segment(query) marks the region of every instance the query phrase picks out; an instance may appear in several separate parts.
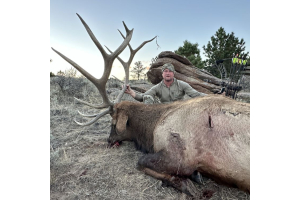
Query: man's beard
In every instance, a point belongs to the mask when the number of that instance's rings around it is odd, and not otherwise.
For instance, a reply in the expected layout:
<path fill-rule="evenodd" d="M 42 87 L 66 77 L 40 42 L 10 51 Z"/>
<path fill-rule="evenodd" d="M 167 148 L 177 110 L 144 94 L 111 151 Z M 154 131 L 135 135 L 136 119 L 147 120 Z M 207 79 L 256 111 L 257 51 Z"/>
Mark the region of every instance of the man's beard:
<path fill-rule="evenodd" d="M 173 78 L 167 77 L 165 79 L 166 82 L 172 82 L 173 80 Z"/>

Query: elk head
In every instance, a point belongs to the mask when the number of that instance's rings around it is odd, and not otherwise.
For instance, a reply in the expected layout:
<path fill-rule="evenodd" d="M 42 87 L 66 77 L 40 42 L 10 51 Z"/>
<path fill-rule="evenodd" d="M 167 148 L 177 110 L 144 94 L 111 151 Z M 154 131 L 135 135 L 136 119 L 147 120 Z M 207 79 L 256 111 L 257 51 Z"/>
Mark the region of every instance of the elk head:
<path fill-rule="evenodd" d="M 112 118 L 111 130 L 110 135 L 108 139 L 108 143 L 112 145 L 116 144 L 117 145 L 121 142 L 125 140 L 130 140 L 130 132 L 127 133 L 127 129 L 128 117 L 125 110 L 121 110 L 117 108 L 115 108 L 115 112 L 113 113 Z"/>
<path fill-rule="evenodd" d="M 129 68 L 132 61 L 135 55 L 145 44 L 154 40 L 157 36 L 147 41 L 145 41 L 136 49 L 134 51 L 129 43 L 132 37 L 133 29 L 129 30 L 124 22 L 123 22 L 126 32 L 126 37 L 118 30 L 124 39 L 123 43 L 113 52 L 106 47 L 111 54 L 107 54 L 103 47 L 98 41 L 92 32 L 89 27 L 81 17 L 80 15 L 76 13 L 79 18 L 84 26 L 90 37 L 93 41 L 101 53 L 103 57 L 104 61 L 104 71 L 102 76 L 100 79 L 96 79 L 96 78 L 86 71 L 73 61 L 62 54 L 53 48 L 51 49 L 54 51 L 74 67 L 80 72 L 89 80 L 95 85 L 101 95 L 103 100 L 102 104 L 98 105 L 94 105 L 74 97 L 77 101 L 84 104 L 97 109 L 105 109 L 101 112 L 96 114 L 91 115 L 87 115 L 82 113 L 78 111 L 79 114 L 85 117 L 94 118 L 86 123 L 80 123 L 74 120 L 78 125 L 83 126 L 91 125 L 103 116 L 109 113 L 113 118 L 112 123 L 112 127 L 111 136 L 123 132 L 127 122 L 126 116 L 119 114 L 117 108 L 113 106 L 119 103 L 127 87 L 123 87 L 122 90 L 117 97 L 113 102 L 109 99 L 105 89 L 106 84 L 110 75 L 113 63 L 116 57 L 120 61 L 124 68 L 125 72 L 125 85 L 129 84 L 128 83 L 129 77 Z M 130 50 L 130 54 L 129 61 L 125 62 L 117 56 L 128 46 Z M 113 141 L 118 141 L 116 140 L 110 140 Z"/>

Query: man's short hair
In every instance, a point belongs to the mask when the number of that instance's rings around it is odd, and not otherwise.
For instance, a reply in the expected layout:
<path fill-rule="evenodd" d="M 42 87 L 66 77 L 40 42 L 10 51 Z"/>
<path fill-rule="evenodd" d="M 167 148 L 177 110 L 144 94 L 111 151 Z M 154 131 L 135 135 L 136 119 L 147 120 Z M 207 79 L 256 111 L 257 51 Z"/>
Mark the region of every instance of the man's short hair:
<path fill-rule="evenodd" d="M 168 69 L 173 72 L 175 73 L 175 71 L 174 67 L 171 63 L 167 63 L 163 65 L 162 68 L 162 72 L 166 69 Z"/>

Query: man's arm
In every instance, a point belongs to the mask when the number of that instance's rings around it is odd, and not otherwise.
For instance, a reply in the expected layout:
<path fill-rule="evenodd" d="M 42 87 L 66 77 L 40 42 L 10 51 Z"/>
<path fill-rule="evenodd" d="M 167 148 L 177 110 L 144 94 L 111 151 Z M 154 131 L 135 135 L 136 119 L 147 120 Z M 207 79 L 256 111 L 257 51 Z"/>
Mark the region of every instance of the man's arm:
<path fill-rule="evenodd" d="M 154 86 L 150 89 L 144 93 L 142 94 L 135 93 L 130 87 L 131 86 L 127 85 L 127 90 L 126 88 L 125 93 L 129 94 L 130 95 L 136 100 L 142 102 L 143 100 L 143 96 L 146 95 L 150 95 L 154 98 L 156 94 L 156 86 Z"/>
<path fill-rule="evenodd" d="M 181 81 L 181 84 L 183 89 L 187 95 L 193 98 L 199 96 L 206 96 L 207 94 L 199 92 L 190 86 L 188 83 Z"/>

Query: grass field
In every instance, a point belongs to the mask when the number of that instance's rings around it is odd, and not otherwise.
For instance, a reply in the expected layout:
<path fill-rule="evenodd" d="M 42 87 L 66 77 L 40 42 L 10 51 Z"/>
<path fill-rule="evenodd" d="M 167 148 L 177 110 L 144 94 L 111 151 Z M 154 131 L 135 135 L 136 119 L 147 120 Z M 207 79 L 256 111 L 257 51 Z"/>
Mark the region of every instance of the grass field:
<path fill-rule="evenodd" d="M 50 81 L 50 180 L 51 199 L 131 199 L 193 199 L 171 187 L 166 187 L 162 186 L 162 182 L 147 175 L 137 169 L 137 162 L 139 158 L 143 153 L 137 150 L 132 142 L 124 142 L 117 148 L 107 149 L 107 139 L 109 135 L 111 119 L 110 115 L 106 115 L 92 125 L 85 127 L 78 126 L 73 120 L 84 121 L 77 112 L 78 110 L 84 113 L 93 113 L 97 112 L 96 110 L 84 105 L 75 102 L 73 96 L 92 103 L 97 104 L 101 102 L 101 97 L 96 89 L 90 82 L 83 78 L 52 77 Z M 194 184 L 199 190 L 201 195 L 198 199 L 231 199 L 250 199 L 250 195 L 241 191 L 236 188 L 232 188 L 220 185 L 209 179 L 204 177 L 204 185 Z M 119 91 L 119 84 L 114 80 L 109 80 L 107 87 L 107 91 L 112 99 L 116 97 Z M 123 100 L 135 101 L 125 93 Z"/>

